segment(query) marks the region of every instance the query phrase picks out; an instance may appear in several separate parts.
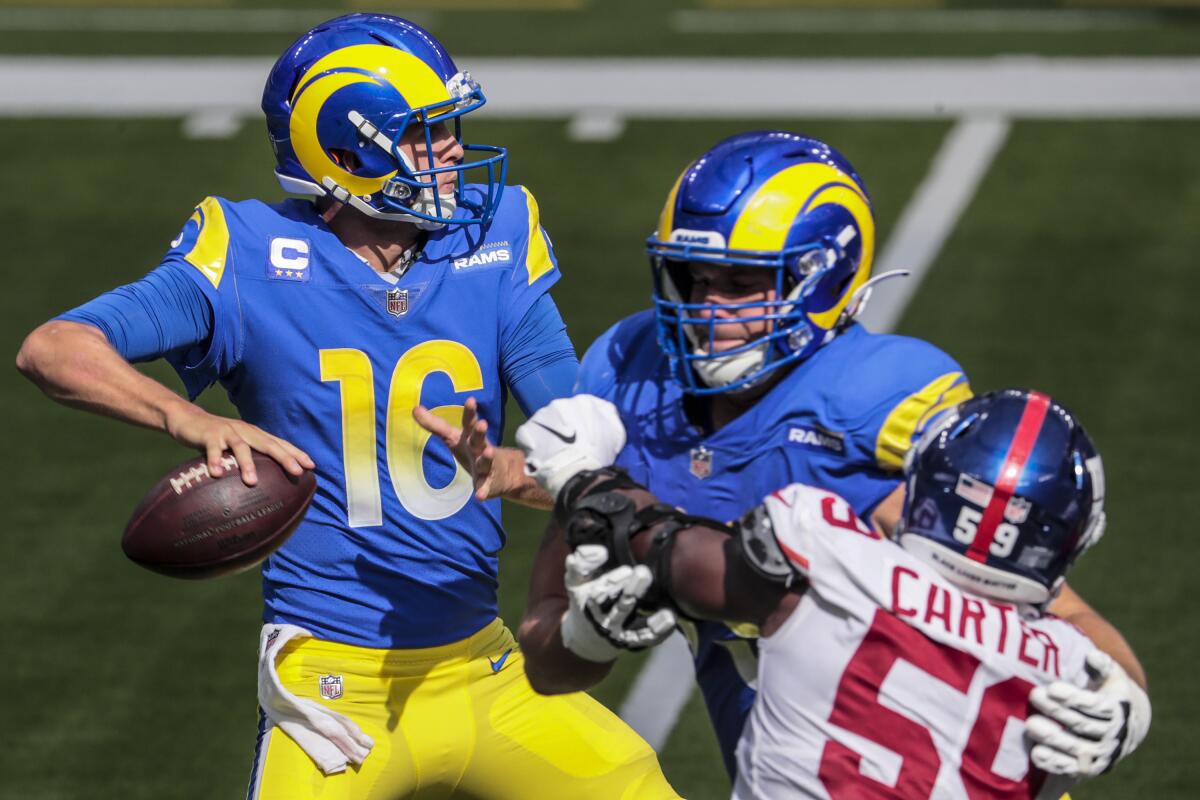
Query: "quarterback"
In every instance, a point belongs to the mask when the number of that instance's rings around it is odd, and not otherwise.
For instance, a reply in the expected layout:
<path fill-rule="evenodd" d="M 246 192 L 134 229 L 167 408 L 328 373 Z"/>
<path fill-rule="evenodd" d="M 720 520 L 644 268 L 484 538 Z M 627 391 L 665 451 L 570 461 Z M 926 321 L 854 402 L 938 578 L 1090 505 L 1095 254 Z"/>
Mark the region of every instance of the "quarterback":
<path fill-rule="evenodd" d="M 486 102 L 483 91 L 428 32 L 396 16 L 353 14 L 321 24 L 289 46 L 270 72 L 262 101 L 281 186 L 299 198 L 275 204 L 208 197 L 197 205 L 158 269 L 44 325 L 27 337 L 17 366 L 55 399 L 165 432 L 181 443 L 207 452 L 210 471 L 219 474 L 221 452 L 232 449 L 247 484 L 256 482 L 250 450 L 266 452 L 293 473 L 315 468 L 319 487 L 305 521 L 263 568 L 264 616 L 258 673 L 261 716 L 249 796 L 255 798 L 527 797 L 612 798 L 674 797 L 650 748 L 611 713 L 584 695 L 548 699 L 531 691 L 514 638 L 496 615 L 497 557 L 505 542 L 498 496 L 548 505 L 548 498 L 520 472 L 521 454 L 480 438 L 484 428 L 500 432 L 508 392 L 529 412 L 572 390 L 578 361 L 548 291 L 560 274 L 529 190 L 505 184 L 505 149 L 462 142 L 461 120 Z M 214 417 L 133 369 L 128 362 L 161 357 L 173 364 L 192 398 L 215 381 L 224 386 L 241 419 Z M 417 421 L 461 419 L 477 434 L 470 439 L 479 469 L 465 470 Z"/>
<path fill-rule="evenodd" d="M 745 513 L 747 504 L 793 482 L 819 487 L 842 496 L 858 516 L 883 532 L 895 529 L 905 497 L 899 471 L 912 442 L 939 416 L 972 394 L 962 370 L 947 354 L 925 342 L 901 336 L 873 334 L 853 321 L 870 293 L 876 226 L 863 180 L 843 156 L 823 142 L 785 131 L 755 131 L 722 140 L 685 169 L 669 192 L 655 233 L 647 242 L 653 273 L 654 308 L 620 321 L 591 346 L 582 362 L 576 397 L 553 403 L 520 430 L 517 441 L 543 458 L 527 456 L 526 467 L 546 486 L 557 489 L 566 470 L 585 462 L 593 468 L 615 464 L 664 502 L 713 519 L 733 520 Z M 576 690 L 603 676 L 616 651 L 597 637 L 594 613 L 581 623 L 578 603 L 592 583 L 577 569 L 570 594 L 563 585 L 564 544 L 549 531 L 537 564 L 521 636 L 535 688 L 551 692 Z M 698 680 L 730 775 L 736 772 L 735 751 L 754 697 L 758 642 L 753 627 L 704 622 L 681 624 L 692 646 Z M 1120 636 L 1065 586 L 1051 609 L 1078 625 L 1140 681 L 1140 668 Z M 641 644 L 665 632 L 658 615 L 637 631 L 617 633 L 600 624 L 601 639 L 636 636 Z M 546 462 L 545 445 L 554 443 L 549 429 L 580 438 Z M 624 617 L 606 612 L 605 619 L 617 626 Z"/>
<path fill-rule="evenodd" d="M 1028 719 L 1030 706 L 1055 710 L 1054 698 L 1083 698 L 1089 684 L 1121 685 L 1122 698 L 1083 707 L 1097 729 L 1084 757 L 1110 765 L 1145 736 L 1151 719 L 1148 697 L 1077 628 L 1042 611 L 1062 586 L 1065 572 L 1104 534 L 1103 466 L 1091 440 L 1070 412 L 1041 393 L 1007 389 L 967 400 L 932 426 L 911 451 L 905 465 L 906 497 L 901 523 L 890 542 L 856 516 L 846 500 L 831 492 L 796 483 L 778 490 L 732 525 L 695 518 L 661 504 L 616 468 L 579 473 L 562 490 L 556 519 L 575 551 L 569 560 L 616 555 L 617 568 L 652 576 L 653 606 L 664 601 L 689 618 L 750 622 L 761 630 L 757 699 L 737 749 L 736 800 L 800 798 L 1055 798 L 1071 781 L 1039 768 L 1052 749 L 1026 745 L 1026 727 L 1051 723 Z M 1129 723 L 1115 730 L 1103 723 L 1120 717 Z"/>

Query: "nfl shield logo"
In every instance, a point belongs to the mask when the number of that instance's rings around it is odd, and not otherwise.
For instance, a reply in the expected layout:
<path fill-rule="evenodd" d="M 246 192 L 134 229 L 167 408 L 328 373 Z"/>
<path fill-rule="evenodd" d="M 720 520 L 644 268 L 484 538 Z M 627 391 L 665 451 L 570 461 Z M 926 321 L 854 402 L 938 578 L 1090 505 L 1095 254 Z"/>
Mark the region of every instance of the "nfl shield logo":
<path fill-rule="evenodd" d="M 389 314 L 399 317 L 407 313 L 409 309 L 409 303 L 408 290 L 395 288 L 388 290 L 386 296 L 386 307 Z"/>
<path fill-rule="evenodd" d="M 712 463 L 713 453 L 702 445 L 690 450 L 691 459 L 690 464 L 690 471 L 697 479 L 704 479 L 708 477 L 712 474 Z"/>
<path fill-rule="evenodd" d="M 1004 516 L 1007 521 L 1014 524 L 1023 524 L 1028 518 L 1032 506 L 1031 502 L 1022 498 L 1014 496 L 1009 501 L 1004 512 Z"/>
<path fill-rule="evenodd" d="M 341 698 L 343 693 L 343 680 L 341 675 L 325 675 L 319 677 L 319 691 L 322 698 L 328 700 L 335 700 Z"/>

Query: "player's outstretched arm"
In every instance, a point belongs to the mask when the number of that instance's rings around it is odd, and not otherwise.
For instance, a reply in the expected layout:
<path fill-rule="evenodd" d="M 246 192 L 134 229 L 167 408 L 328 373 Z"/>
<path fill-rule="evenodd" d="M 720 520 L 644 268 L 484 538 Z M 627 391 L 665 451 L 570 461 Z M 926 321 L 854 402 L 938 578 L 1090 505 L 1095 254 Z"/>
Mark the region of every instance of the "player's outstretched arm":
<path fill-rule="evenodd" d="M 694 619 L 704 619 L 732 623 L 753 623 L 765 635 L 772 633 L 791 612 L 800 598 L 802 590 L 788 588 L 780 582 L 767 579 L 747 562 L 739 538 L 741 521 L 729 526 L 688 516 L 677 509 L 663 521 L 636 534 L 629 543 L 634 559 L 650 566 L 657 578 L 666 584 L 661 587 L 683 614 Z M 655 496 L 639 487 L 613 490 L 634 500 L 639 511 L 657 503 Z M 677 528 L 669 534 L 670 542 L 666 547 L 654 544 L 663 528 Z M 665 559 L 666 564 L 654 564 L 655 559 Z"/>
<path fill-rule="evenodd" d="M 1106 653 L 1123 668 L 1130 678 L 1144 690 L 1148 688 L 1145 672 L 1129 644 L 1118 630 L 1094 609 L 1077 593 L 1068 585 L 1064 585 L 1058 597 L 1053 601 L 1048 610 L 1055 615 L 1073 624 L 1084 632 L 1098 649 Z"/>
<path fill-rule="evenodd" d="M 670 560 L 670 584 L 667 591 L 681 611 L 690 617 L 732 623 L 753 623 L 763 635 L 769 635 L 790 615 L 801 595 L 766 579 L 748 565 L 736 538 L 728 533 L 705 526 L 694 526 L 676 532 Z M 651 536 L 642 536 L 634 541 L 634 554 L 643 558 Z"/>
<path fill-rule="evenodd" d="M 790 614 L 803 589 L 794 588 L 791 571 L 774 579 L 750 564 L 744 551 L 745 525 L 761 526 L 765 515 L 753 512 L 732 526 L 691 516 L 679 509 L 659 504 L 656 497 L 632 480 L 621 470 L 611 468 L 579 474 L 561 490 L 556 516 L 566 520 L 566 544 L 579 553 L 584 547 L 597 546 L 611 554 L 629 554 L 611 559 L 609 569 L 646 569 L 653 577 L 656 591 L 646 593 L 643 608 L 648 611 L 665 600 L 690 618 L 755 624 L 767 635 Z M 755 528 L 751 538 L 761 538 L 761 531 Z"/>
<path fill-rule="evenodd" d="M 42 325 L 27 336 L 16 358 L 17 369 L 55 401 L 144 427 L 163 431 L 182 444 L 205 452 L 212 475 L 223 475 L 220 455 L 230 449 L 241 466 L 243 480 L 250 486 L 257 482 L 251 451 L 256 450 L 272 457 L 294 476 L 315 466 L 307 454 L 289 443 L 243 421 L 221 417 L 209 413 L 132 367 L 111 345 L 100 329 L 83 323 L 55 320 Z"/>
<path fill-rule="evenodd" d="M 486 420 L 479 418 L 477 402 L 473 396 L 465 402 L 460 426 L 453 425 L 420 404 L 413 411 L 413 418 L 425 430 L 441 439 L 451 450 L 456 460 L 472 476 L 476 498 L 482 501 L 500 497 L 544 510 L 551 509 L 553 501 L 549 494 L 539 486 L 535 480 L 524 473 L 525 457 L 519 449 L 494 446 L 487 437 L 488 424 Z"/>

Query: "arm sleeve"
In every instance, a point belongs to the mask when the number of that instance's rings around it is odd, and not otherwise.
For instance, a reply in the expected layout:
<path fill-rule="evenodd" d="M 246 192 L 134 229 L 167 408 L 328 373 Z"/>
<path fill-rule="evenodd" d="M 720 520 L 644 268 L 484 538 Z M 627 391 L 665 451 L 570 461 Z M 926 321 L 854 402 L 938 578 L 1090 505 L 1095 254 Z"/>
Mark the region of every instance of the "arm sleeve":
<path fill-rule="evenodd" d="M 91 325 L 101 330 L 114 348 L 128 361 L 136 362 L 152 360 L 177 351 L 183 354 L 204 349 L 213 331 L 213 309 L 202 289 L 174 263 L 165 263 L 138 281 L 112 290 L 56 318 Z"/>
<path fill-rule="evenodd" d="M 554 399 L 569 396 L 572 392 L 578 373 L 579 363 L 560 314 L 550 295 L 544 294 L 539 296 L 514 333 L 504 344 L 501 355 L 501 366 L 505 380 L 525 415 L 530 415 Z"/>

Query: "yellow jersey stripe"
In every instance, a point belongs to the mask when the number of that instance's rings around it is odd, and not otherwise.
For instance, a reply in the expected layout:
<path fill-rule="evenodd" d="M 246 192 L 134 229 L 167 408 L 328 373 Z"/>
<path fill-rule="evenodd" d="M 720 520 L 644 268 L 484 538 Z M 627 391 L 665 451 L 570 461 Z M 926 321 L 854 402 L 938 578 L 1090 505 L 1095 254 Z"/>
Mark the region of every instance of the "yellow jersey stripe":
<path fill-rule="evenodd" d="M 907 452 L 912 445 L 914 435 L 938 414 L 973 396 L 970 386 L 961 372 L 952 372 L 941 376 L 897 404 L 889 414 L 881 427 L 877 438 L 875 455 L 878 466 L 883 469 L 892 471 L 901 469 Z"/>
<path fill-rule="evenodd" d="M 545 234 L 540 225 L 539 209 L 536 201 L 526 187 L 520 187 L 526 198 L 528 211 L 528 244 L 525 264 L 528 276 L 528 284 L 532 284 L 536 280 L 554 269 L 554 264 L 550 257 L 550 250 Z"/>
<path fill-rule="evenodd" d="M 191 264 L 207 278 L 214 288 L 218 288 L 224 272 L 229 243 L 229 232 L 221 204 L 213 197 L 206 197 L 197 208 L 189 220 L 196 222 L 199 230 L 195 244 L 183 258 Z"/>

